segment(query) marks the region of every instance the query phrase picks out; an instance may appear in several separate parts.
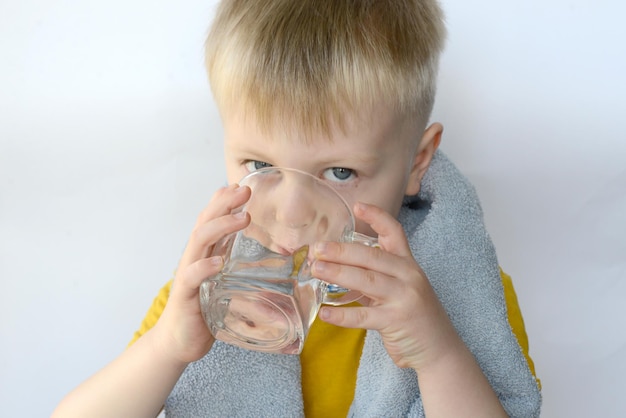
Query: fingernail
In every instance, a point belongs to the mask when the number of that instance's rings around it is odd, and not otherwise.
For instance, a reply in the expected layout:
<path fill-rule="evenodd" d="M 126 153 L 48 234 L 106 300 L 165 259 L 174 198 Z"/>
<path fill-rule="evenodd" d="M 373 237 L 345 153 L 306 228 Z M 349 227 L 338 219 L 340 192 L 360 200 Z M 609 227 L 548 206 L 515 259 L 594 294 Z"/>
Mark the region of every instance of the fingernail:
<path fill-rule="evenodd" d="M 330 318 L 330 313 L 328 309 L 324 308 L 323 308 L 319 311 L 319 315 L 320 319 L 325 320 Z"/>
<path fill-rule="evenodd" d="M 326 263 L 319 260 L 316 260 L 313 265 L 313 269 L 315 273 L 323 273 L 326 269 L 327 265 Z"/>
<path fill-rule="evenodd" d="M 221 266 L 223 263 L 223 258 L 220 256 L 213 256 L 209 258 L 209 263 L 214 266 Z"/>
<path fill-rule="evenodd" d="M 314 249 L 315 249 L 315 253 L 319 255 L 324 253 L 327 252 L 328 248 L 328 243 L 324 242 L 318 242 L 317 244 L 316 242 Z"/>
<path fill-rule="evenodd" d="M 362 202 L 356 202 L 354 208 L 355 211 L 359 211 L 361 212 L 366 210 L 368 205 Z"/>
<path fill-rule="evenodd" d="M 246 216 L 246 212 L 242 211 L 241 211 L 234 214 L 232 215 L 237 219 L 244 219 Z"/>

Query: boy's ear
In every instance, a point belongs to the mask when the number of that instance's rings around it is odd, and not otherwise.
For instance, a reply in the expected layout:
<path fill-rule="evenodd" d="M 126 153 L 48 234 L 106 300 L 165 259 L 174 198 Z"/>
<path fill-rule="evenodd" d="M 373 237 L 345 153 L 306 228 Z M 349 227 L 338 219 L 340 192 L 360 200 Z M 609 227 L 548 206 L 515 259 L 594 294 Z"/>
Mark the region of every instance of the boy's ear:
<path fill-rule="evenodd" d="M 417 148 L 409 176 L 405 193 L 407 195 L 414 195 L 419 193 L 421 181 L 429 166 L 433 156 L 440 143 L 443 131 L 443 126 L 439 123 L 432 123 L 424 132 L 420 142 Z"/>

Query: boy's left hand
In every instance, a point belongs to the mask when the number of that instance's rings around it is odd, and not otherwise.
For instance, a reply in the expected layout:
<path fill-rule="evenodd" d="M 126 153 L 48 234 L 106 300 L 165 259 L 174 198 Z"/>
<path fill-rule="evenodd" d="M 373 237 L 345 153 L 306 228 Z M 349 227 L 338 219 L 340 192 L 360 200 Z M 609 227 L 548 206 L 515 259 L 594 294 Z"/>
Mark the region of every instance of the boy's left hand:
<path fill-rule="evenodd" d="M 410 367 L 419 371 L 443 358 L 459 344 L 460 339 L 424 273 L 413 257 L 402 227 L 398 221 L 385 211 L 375 206 L 359 203 L 353 208 L 356 217 L 367 223 L 378 235 L 379 249 L 358 244 L 329 242 L 317 244 L 314 249 L 315 260 L 311 272 L 319 279 L 361 292 L 364 296 L 360 301 L 363 307 L 334 307 L 324 306 L 319 313 L 320 318 L 329 323 L 344 327 L 372 329 L 380 332 L 387 351 L 398 367 Z"/>

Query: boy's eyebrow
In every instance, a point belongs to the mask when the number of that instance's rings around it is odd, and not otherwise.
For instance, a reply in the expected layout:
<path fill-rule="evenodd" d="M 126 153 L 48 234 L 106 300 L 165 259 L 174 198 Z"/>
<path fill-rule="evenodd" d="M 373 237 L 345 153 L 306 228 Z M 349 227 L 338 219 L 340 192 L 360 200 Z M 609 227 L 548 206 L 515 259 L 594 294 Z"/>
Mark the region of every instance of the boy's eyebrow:
<path fill-rule="evenodd" d="M 320 165 L 332 166 L 347 162 L 352 164 L 356 162 L 368 165 L 376 164 L 382 157 L 379 153 L 360 154 L 355 152 L 349 155 L 340 156 L 336 156 L 318 161 Z M 272 157 L 268 154 L 262 149 L 254 147 L 235 145 L 231 145 L 231 149 L 236 152 L 246 154 L 251 158 L 258 158 L 264 160 Z"/>
<path fill-rule="evenodd" d="M 230 150 L 239 153 L 244 154 L 250 157 L 259 158 L 265 158 L 266 156 L 265 151 L 262 149 L 250 147 L 250 146 L 246 144 L 241 145 L 237 145 L 229 144 L 231 145 L 226 145 Z"/>
<path fill-rule="evenodd" d="M 321 165 L 331 165 L 336 164 L 342 162 L 347 162 L 352 163 L 356 162 L 365 164 L 369 165 L 377 163 L 381 157 L 379 154 L 365 155 L 359 155 L 353 154 L 346 157 L 338 157 L 321 161 Z"/>

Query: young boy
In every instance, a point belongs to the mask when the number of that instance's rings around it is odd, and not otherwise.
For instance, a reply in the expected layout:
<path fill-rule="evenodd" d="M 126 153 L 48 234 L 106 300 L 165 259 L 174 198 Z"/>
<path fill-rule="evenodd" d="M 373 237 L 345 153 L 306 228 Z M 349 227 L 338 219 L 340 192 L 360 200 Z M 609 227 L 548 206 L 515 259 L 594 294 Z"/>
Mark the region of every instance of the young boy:
<path fill-rule="evenodd" d="M 147 317 L 138 340 L 110 364 L 70 393 L 57 408 L 57 416 L 156 416 L 164 405 L 168 416 L 447 416 L 456 417 L 539 416 L 539 387 L 509 325 L 498 264 L 473 189 L 437 149 L 443 132 L 440 123 L 428 124 L 434 98 L 438 61 L 445 35 L 442 14 L 435 0 L 390 1 L 342 0 L 224 0 L 219 8 L 206 45 L 206 66 L 225 129 L 225 159 L 229 186 L 218 190 L 199 217 L 177 270 L 171 291 L 166 286 Z M 269 165 L 295 168 L 312 174 L 333 185 L 354 208 L 358 231 L 379 237 L 380 249 L 357 244 L 317 243 L 312 273 L 323 280 L 362 292 L 364 296 L 356 306 L 322 308 L 300 356 L 266 354 L 241 349 L 214 340 L 202 319 L 197 292 L 202 280 L 219 272 L 223 259 L 209 256 L 213 244 L 225 235 L 245 227 L 251 220 L 230 213 L 249 199 L 250 189 L 236 185 L 245 174 Z M 509 315 L 521 321 L 515 302 L 509 303 Z M 523 326 L 517 331 L 523 344 Z M 515 295 L 505 281 L 509 297 Z"/>

